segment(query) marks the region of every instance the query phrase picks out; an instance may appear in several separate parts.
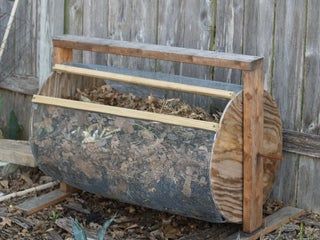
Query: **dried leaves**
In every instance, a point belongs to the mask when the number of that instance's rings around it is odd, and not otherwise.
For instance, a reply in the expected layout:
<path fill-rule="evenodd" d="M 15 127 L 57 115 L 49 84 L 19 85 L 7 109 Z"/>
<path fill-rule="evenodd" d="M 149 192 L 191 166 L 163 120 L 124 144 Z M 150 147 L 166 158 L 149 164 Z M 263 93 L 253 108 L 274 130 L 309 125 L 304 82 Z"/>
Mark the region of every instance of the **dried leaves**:
<path fill-rule="evenodd" d="M 193 107 L 185 103 L 178 98 L 168 99 L 160 99 L 155 97 L 151 95 L 146 98 L 142 98 L 134 95 L 131 93 L 122 93 L 114 89 L 109 85 L 102 85 L 104 86 L 97 87 L 91 90 L 87 89 L 82 91 L 78 89 L 74 99 L 81 101 L 88 102 L 93 102 L 102 104 L 107 105 L 139 110 L 152 112 L 173 115 L 185 117 L 195 119 L 209 121 L 219 121 L 222 113 L 216 113 L 212 115 L 208 114 L 204 109 L 197 107 Z"/>

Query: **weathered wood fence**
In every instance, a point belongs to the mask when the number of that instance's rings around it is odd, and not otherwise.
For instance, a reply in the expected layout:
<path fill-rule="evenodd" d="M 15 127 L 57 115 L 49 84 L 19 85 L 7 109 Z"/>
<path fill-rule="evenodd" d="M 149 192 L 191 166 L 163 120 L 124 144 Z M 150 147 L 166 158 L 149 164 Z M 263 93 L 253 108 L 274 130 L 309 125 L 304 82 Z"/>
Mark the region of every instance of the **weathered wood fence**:
<path fill-rule="evenodd" d="M 159 44 L 258 55 L 264 56 L 265 86 L 276 99 L 280 107 L 284 128 L 295 131 L 296 140 L 299 144 L 299 139 L 307 139 L 301 143 L 302 147 L 318 137 L 307 135 L 297 135 L 297 131 L 320 136 L 320 17 L 318 12 L 320 8 L 320 1 L 315 0 L 162 0 L 43 0 L 21 0 L 28 7 L 20 16 L 32 19 L 30 40 L 36 43 L 32 53 L 33 64 L 23 67 L 33 69 L 25 72 L 34 74 L 39 80 L 41 86 L 51 69 L 51 35 L 66 33 Z M 320 158 L 316 158 L 315 148 L 286 152 L 276 185 L 272 196 L 290 204 L 320 212 L 320 176 L 318 172 L 320 168 Z M 241 73 L 235 70 L 215 69 L 203 67 L 160 61 L 101 55 L 95 53 L 77 52 L 75 59 L 80 62 L 105 64 L 185 75 L 236 83 L 241 82 Z M 313 146 L 318 145 L 315 139 Z"/>

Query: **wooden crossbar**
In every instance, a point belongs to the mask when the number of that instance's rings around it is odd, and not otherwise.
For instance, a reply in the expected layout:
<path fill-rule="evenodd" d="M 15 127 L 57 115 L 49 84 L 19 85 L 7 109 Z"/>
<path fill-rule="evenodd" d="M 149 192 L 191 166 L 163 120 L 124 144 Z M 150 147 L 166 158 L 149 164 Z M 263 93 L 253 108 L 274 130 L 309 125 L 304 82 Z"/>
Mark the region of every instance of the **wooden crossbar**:
<path fill-rule="evenodd" d="M 130 109 L 118 107 L 104 105 L 95 103 L 91 103 L 64 99 L 59 98 L 49 97 L 38 95 L 34 95 L 32 101 L 34 103 L 56 106 L 64 107 L 73 109 L 103 113 L 124 117 L 137 119 L 158 122 L 187 127 L 213 131 L 215 132 L 219 127 L 219 123 L 192 119 L 170 115 L 149 112 Z"/>
<path fill-rule="evenodd" d="M 185 48 L 150 44 L 114 40 L 72 35 L 65 35 L 61 36 L 57 36 L 53 38 L 53 47 L 81 50 L 99 52 L 120 55 L 155 59 L 180 62 L 194 64 L 220 67 L 247 70 L 253 70 L 256 64 L 261 58 L 261 57 L 238 54 L 202 50 Z"/>
<path fill-rule="evenodd" d="M 60 64 L 56 64 L 53 68 L 53 70 L 60 72 L 68 73 L 77 75 L 97 78 L 101 79 L 105 79 L 127 83 L 132 84 L 139 85 L 161 89 L 171 90 L 178 91 L 200 95 L 222 98 L 231 99 L 237 94 L 232 91 L 203 87 L 196 86 L 185 84 L 168 82 L 168 81 L 155 80 L 153 79 L 134 76 L 103 71 L 78 67 L 76 67 Z"/>

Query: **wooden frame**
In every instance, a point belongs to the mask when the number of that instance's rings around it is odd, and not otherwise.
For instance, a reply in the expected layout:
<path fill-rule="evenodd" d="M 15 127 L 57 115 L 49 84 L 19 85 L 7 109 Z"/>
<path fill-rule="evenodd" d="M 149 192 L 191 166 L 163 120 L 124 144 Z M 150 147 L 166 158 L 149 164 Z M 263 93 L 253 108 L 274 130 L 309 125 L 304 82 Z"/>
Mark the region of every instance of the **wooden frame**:
<path fill-rule="evenodd" d="M 72 61 L 72 50 L 74 49 L 129 56 L 136 57 L 150 58 L 171 61 L 219 67 L 239 69 L 243 71 L 243 86 L 244 90 L 243 103 L 243 157 L 244 161 L 243 172 L 243 230 L 248 233 L 253 232 L 262 226 L 263 222 L 262 210 L 263 204 L 262 184 L 263 166 L 262 164 L 263 158 L 258 157 L 262 143 L 263 135 L 263 58 L 254 56 L 206 51 L 148 44 L 136 43 L 103 39 L 68 35 L 53 38 L 54 52 L 54 64 L 69 63 Z M 34 102 L 48 103 L 52 104 L 51 99 L 41 96 L 35 96 Z M 75 103 L 63 100 L 76 109 Z M 57 70 L 64 70 L 58 64 Z M 83 103 L 76 103 L 80 106 L 84 109 Z M 141 84 L 144 79 L 137 81 Z M 122 76 L 116 78 L 120 78 L 124 81 Z M 225 93 L 218 95 L 225 96 Z M 208 93 L 205 89 L 203 93 Z"/>

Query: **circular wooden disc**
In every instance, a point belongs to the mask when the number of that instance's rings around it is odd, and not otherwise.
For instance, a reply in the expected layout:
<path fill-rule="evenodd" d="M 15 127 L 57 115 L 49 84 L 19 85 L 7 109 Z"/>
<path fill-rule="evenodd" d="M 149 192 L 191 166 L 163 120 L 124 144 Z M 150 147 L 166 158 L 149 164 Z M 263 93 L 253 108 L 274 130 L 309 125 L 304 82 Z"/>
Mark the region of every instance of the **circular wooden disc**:
<path fill-rule="evenodd" d="M 230 101 L 226 108 L 220 121 L 220 127 L 217 132 L 213 147 L 211 166 L 211 183 L 212 195 L 217 207 L 228 222 L 233 222 L 238 223 L 242 222 L 243 174 L 243 145 L 242 92 Z M 267 158 L 264 161 L 264 174 L 263 178 L 264 184 L 264 199 L 265 201 L 271 191 L 275 176 L 277 170 L 282 156 L 282 129 L 279 111 L 275 102 L 269 93 L 264 92 L 264 128 L 263 145 L 261 154 Z"/>

